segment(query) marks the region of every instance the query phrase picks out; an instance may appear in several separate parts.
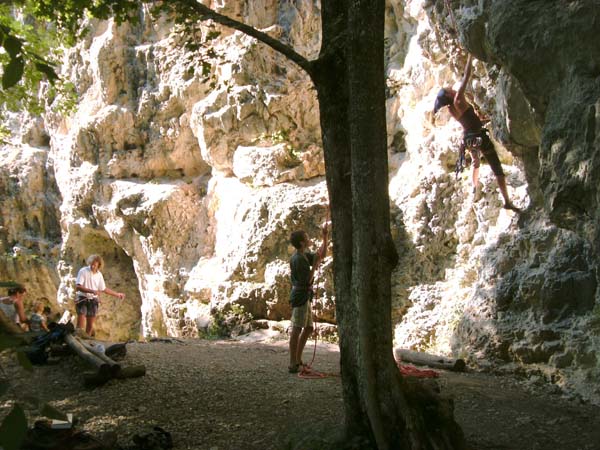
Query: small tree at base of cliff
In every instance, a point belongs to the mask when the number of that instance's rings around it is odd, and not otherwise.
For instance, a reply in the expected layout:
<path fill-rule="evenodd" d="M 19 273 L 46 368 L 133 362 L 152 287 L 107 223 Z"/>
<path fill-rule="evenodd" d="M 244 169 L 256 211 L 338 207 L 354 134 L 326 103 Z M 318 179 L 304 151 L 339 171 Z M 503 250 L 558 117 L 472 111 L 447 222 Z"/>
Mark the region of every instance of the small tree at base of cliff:
<path fill-rule="evenodd" d="M 318 60 L 309 61 L 284 44 L 257 30 L 213 11 L 195 0 L 174 0 L 162 4 L 179 23 L 190 23 L 190 18 L 209 19 L 244 32 L 275 49 L 304 69 L 314 82 L 318 97 L 333 230 L 334 275 L 340 346 L 346 434 L 350 442 L 357 442 L 358 448 L 399 449 L 463 449 L 463 434 L 454 420 L 450 402 L 441 400 L 433 391 L 417 381 L 402 378 L 395 364 L 392 351 L 391 298 L 391 272 L 398 260 L 390 232 L 384 78 L 384 0 L 323 0 L 321 8 L 322 20 L 322 47 Z M 104 3 L 128 12 L 126 5 L 138 3 L 112 0 Z"/>

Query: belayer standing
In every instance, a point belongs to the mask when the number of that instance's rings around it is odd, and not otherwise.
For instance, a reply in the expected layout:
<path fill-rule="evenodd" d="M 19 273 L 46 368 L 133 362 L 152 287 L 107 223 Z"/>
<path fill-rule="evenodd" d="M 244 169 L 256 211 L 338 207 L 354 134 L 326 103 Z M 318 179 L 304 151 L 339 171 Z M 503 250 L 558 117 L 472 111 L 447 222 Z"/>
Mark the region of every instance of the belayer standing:
<path fill-rule="evenodd" d="M 462 80 L 457 91 L 447 88 L 442 88 L 437 95 L 433 111 L 434 115 L 443 107 L 448 106 L 450 114 L 462 125 L 464 131 L 463 138 L 459 159 L 459 165 L 464 155 L 465 148 L 469 150 L 472 158 L 472 182 L 474 195 L 478 190 L 479 184 L 480 151 L 487 160 L 497 180 L 500 192 L 504 200 L 504 208 L 518 212 L 520 211 L 511 201 L 508 195 L 505 177 L 498 155 L 481 121 L 475 112 L 473 106 L 468 103 L 464 95 L 467 84 L 471 74 L 471 55 L 469 55 Z"/>
<path fill-rule="evenodd" d="M 77 296 L 76 301 L 77 323 L 77 328 L 82 330 L 85 322 L 85 331 L 88 335 L 92 336 L 94 332 L 93 328 L 97 313 L 100 301 L 99 296 L 101 292 L 123 300 L 125 298 L 125 294 L 107 288 L 101 271 L 104 265 L 102 257 L 98 255 L 92 255 L 87 258 L 87 266 L 81 268 L 78 273 L 76 280 L 76 286 Z"/>
<path fill-rule="evenodd" d="M 297 373 L 301 368 L 302 362 L 301 357 L 308 338 L 313 330 L 313 326 L 311 302 L 313 297 L 313 278 L 314 272 L 326 254 L 327 249 L 328 229 L 326 223 L 322 228 L 322 237 L 323 241 L 317 253 L 312 253 L 308 251 L 310 243 L 305 231 L 296 231 L 291 234 L 290 241 L 296 250 L 290 260 L 292 289 L 290 298 L 292 309 L 291 323 L 292 327 L 289 344 L 289 354 L 290 358 L 288 369 L 289 373 Z"/>

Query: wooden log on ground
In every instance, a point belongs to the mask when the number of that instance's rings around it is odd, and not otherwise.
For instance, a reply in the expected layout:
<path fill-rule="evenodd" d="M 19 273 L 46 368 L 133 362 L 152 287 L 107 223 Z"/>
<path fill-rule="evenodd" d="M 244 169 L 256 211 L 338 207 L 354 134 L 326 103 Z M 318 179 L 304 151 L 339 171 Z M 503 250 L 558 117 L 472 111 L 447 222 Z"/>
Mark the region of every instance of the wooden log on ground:
<path fill-rule="evenodd" d="M 74 352 L 90 365 L 97 369 L 99 375 L 105 378 L 110 379 L 112 375 L 112 367 L 105 361 L 89 351 L 88 351 L 86 347 L 82 345 L 80 341 L 71 334 L 65 334 L 64 340 Z"/>
<path fill-rule="evenodd" d="M 435 368 L 458 372 L 464 372 L 466 368 L 466 362 L 462 359 L 453 359 L 421 352 L 398 348 L 394 348 L 394 353 L 396 360 L 399 361 L 419 365 L 423 365 Z"/>
<path fill-rule="evenodd" d="M 109 381 L 113 377 L 109 374 L 105 374 L 98 372 L 89 372 L 83 374 L 84 384 L 85 387 L 92 388 L 100 386 L 104 384 Z"/>
<path fill-rule="evenodd" d="M 111 372 L 112 377 L 116 377 L 121 370 L 120 364 L 116 362 L 106 355 L 96 347 L 93 342 L 89 341 L 85 341 L 77 337 L 74 338 L 91 353 L 98 357 L 110 366 Z"/>
<path fill-rule="evenodd" d="M 144 376 L 146 372 L 145 366 L 142 365 L 138 366 L 133 366 L 121 368 L 121 370 L 113 377 L 105 375 L 107 374 L 95 373 L 88 373 L 84 374 L 84 385 L 91 388 L 100 386 L 104 384 L 113 378 L 120 379 L 134 378 Z"/>
<path fill-rule="evenodd" d="M 146 369 L 144 365 L 137 366 L 123 367 L 119 364 L 94 347 L 93 343 L 81 339 L 70 334 L 67 334 L 64 340 L 73 351 L 93 366 L 98 369 L 96 373 L 84 373 L 84 383 L 86 387 L 96 387 L 106 383 L 112 378 L 120 379 L 140 377 L 145 375 Z"/>
<path fill-rule="evenodd" d="M 130 378 L 134 378 L 144 376 L 146 373 L 146 369 L 144 365 L 139 365 L 137 366 L 131 366 L 122 368 L 120 372 L 117 374 L 116 378 L 121 379 Z"/>

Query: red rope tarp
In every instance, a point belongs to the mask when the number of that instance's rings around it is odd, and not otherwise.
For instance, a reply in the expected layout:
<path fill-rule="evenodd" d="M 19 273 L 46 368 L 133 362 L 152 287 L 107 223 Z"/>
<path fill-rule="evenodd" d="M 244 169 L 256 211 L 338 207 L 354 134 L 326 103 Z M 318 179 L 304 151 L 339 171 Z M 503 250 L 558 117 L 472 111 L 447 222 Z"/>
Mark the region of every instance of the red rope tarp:
<path fill-rule="evenodd" d="M 439 377 L 439 372 L 431 369 L 420 369 L 412 365 L 404 364 L 397 362 L 397 365 L 402 375 L 405 376 L 423 378 L 435 378 Z"/>

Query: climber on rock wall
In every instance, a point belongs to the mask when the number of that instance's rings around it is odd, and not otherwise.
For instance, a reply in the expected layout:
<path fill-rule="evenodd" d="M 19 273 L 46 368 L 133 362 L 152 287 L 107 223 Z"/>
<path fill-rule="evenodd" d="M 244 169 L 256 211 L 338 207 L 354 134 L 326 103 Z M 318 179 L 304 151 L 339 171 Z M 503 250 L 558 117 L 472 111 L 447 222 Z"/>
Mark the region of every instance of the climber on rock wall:
<path fill-rule="evenodd" d="M 464 95 L 465 89 L 471 74 L 472 57 L 469 55 L 460 85 L 457 91 L 447 87 L 440 89 L 436 98 L 433 111 L 434 116 L 441 108 L 448 106 L 450 114 L 462 125 L 464 132 L 457 165 L 457 171 L 462 170 L 465 149 L 469 151 L 472 161 L 472 177 L 473 193 L 476 198 L 480 188 L 479 181 L 480 153 L 484 156 L 496 177 L 500 192 L 504 200 L 504 208 L 519 212 L 520 211 L 511 201 L 508 195 L 505 177 L 498 155 L 480 119 L 475 112 L 473 106 L 469 104 Z"/>

